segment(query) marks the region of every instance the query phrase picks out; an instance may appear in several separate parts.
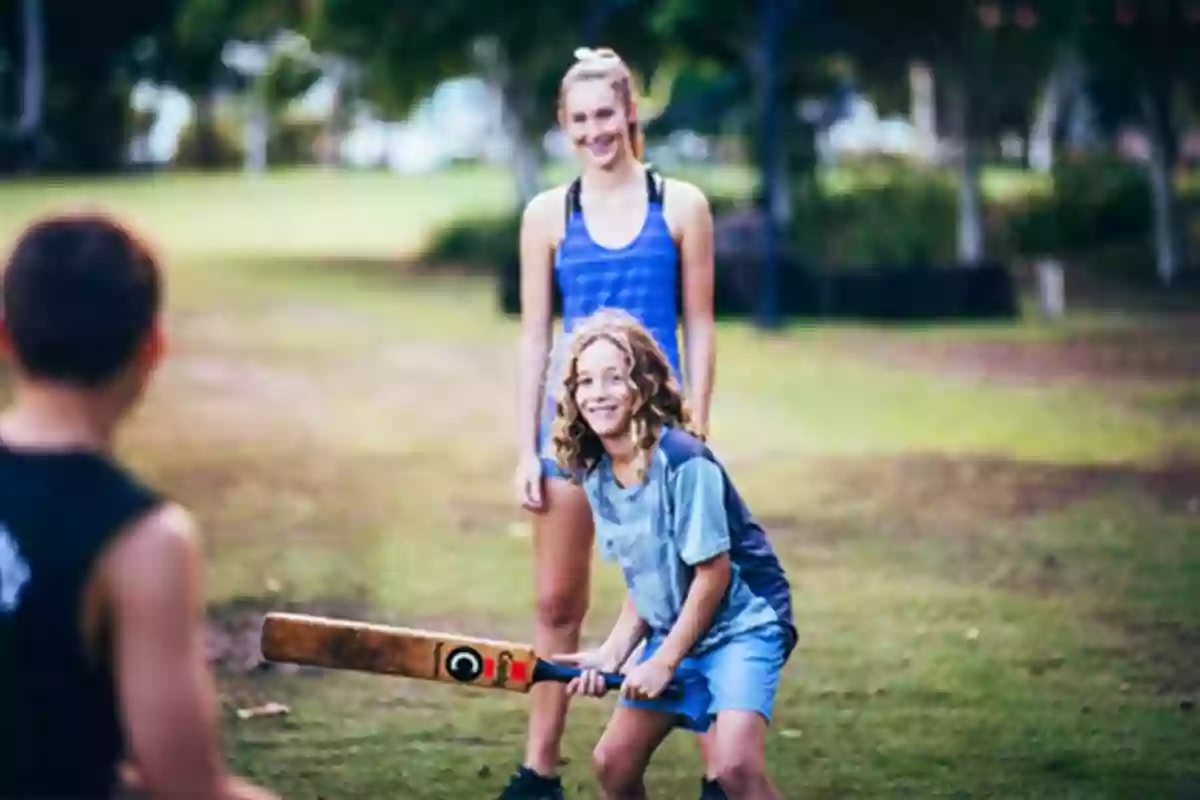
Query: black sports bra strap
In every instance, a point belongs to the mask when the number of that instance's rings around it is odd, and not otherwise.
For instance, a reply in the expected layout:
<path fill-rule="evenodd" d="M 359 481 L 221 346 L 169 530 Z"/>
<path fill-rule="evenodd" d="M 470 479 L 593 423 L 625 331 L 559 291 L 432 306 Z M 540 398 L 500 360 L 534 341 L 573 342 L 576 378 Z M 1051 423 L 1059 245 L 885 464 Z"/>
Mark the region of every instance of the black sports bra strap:
<path fill-rule="evenodd" d="M 580 195 L 581 197 L 581 178 L 576 178 L 569 186 L 565 196 L 565 219 L 568 223 L 574 213 L 582 213 Z M 652 167 L 647 166 L 646 171 L 647 191 L 650 203 L 655 204 L 662 204 L 665 192 L 665 182 L 661 185 L 655 180 L 656 172 Z"/>
<path fill-rule="evenodd" d="M 649 200 L 652 204 L 661 204 L 663 200 L 663 196 L 665 188 L 665 181 L 661 187 L 655 179 L 656 173 L 652 166 L 647 165 L 646 170 L 647 189 Z"/>
<path fill-rule="evenodd" d="M 580 196 L 581 190 L 581 178 L 576 178 L 571 184 L 566 192 L 565 203 L 565 217 L 568 224 L 573 213 L 581 212 Z"/>

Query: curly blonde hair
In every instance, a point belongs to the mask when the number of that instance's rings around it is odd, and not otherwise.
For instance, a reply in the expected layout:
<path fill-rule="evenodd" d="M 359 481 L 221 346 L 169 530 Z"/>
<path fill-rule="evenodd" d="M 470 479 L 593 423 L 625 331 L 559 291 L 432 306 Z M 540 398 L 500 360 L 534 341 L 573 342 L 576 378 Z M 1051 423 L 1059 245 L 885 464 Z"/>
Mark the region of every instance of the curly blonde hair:
<path fill-rule="evenodd" d="M 656 444 L 662 426 L 666 425 L 699 435 L 692 427 L 691 412 L 663 350 L 646 328 L 633 316 L 621 310 L 601 309 L 579 323 L 571 336 L 556 403 L 553 439 L 557 464 L 577 476 L 591 470 L 604 454 L 603 444 L 584 419 L 575 397 L 578 381 L 578 359 L 588 347 L 599 340 L 606 340 L 623 352 L 629 369 L 628 380 L 633 396 L 633 404 L 630 434 L 634 440 L 636 461 L 639 465 L 639 479 L 644 480 L 647 455 Z"/>

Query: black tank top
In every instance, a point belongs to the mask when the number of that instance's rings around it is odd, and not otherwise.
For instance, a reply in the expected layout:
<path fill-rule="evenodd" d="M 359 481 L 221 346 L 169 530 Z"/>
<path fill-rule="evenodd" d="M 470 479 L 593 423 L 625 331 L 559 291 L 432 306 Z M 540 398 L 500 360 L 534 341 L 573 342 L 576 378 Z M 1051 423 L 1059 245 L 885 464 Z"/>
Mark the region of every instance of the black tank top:
<path fill-rule="evenodd" d="M 124 739 L 119 721 L 113 681 L 106 659 L 89 659 L 80 634 L 84 593 L 96 559 L 111 539 L 132 521 L 160 504 L 161 499 L 108 457 L 82 451 L 27 451 L 9 449 L 0 441 L 0 798 L 99 798 L 111 796 Z M 102 653 L 108 648 L 101 636 Z"/>

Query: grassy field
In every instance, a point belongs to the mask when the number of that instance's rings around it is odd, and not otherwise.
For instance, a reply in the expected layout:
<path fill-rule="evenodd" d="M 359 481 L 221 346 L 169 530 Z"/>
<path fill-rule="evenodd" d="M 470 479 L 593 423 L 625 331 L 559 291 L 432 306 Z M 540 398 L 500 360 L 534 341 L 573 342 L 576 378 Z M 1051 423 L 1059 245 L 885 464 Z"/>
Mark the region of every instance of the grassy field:
<path fill-rule="evenodd" d="M 784 797 L 1200 798 L 1200 524 L 1200 318 L 1111 315 L 1062 323 L 885 330 L 861 326 L 802 326 L 767 338 L 738 323 L 721 325 L 713 443 L 769 532 L 794 582 L 801 642 L 784 678 L 767 758 Z M 7 246 L 24 221 L 51 209 L 96 205 L 114 211 L 150 235 L 168 262 L 172 357 L 122 443 L 140 472 L 195 509 L 206 529 L 213 660 L 220 673 L 226 746 L 236 769 L 293 798 L 488 798 L 496 792 L 523 752 L 524 704 L 520 697 L 373 676 L 256 669 L 255 620 L 268 608 L 297 608 L 502 637 L 529 637 L 533 594 L 528 525 L 507 490 L 514 452 L 515 322 L 498 316 L 492 285 L 481 278 L 415 271 L 409 263 L 437 226 L 460 216 L 503 209 L 511 194 L 502 173 L 463 171 L 432 178 L 292 173 L 256 180 L 233 176 L 11 185 L 0 190 L 0 240 Z M 588 760 L 611 703 L 577 703 L 570 720 L 563 767 L 572 798 L 596 797 Z M 651 797 L 693 798 L 701 766 L 692 739 L 671 738 L 650 769 Z M 622 596 L 619 575 L 598 559 L 588 637 L 606 634 Z M 268 702 L 284 703 L 289 714 L 241 719 L 235 711 Z"/>

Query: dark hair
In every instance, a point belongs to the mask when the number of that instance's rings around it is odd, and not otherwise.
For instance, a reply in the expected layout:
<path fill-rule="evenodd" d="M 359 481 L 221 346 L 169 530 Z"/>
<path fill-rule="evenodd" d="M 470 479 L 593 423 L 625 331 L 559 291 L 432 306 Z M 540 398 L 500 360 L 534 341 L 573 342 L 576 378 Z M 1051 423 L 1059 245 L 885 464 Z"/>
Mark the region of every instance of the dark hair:
<path fill-rule="evenodd" d="M 5 270 L 2 291 L 2 315 L 18 363 L 32 377 L 94 388 L 115 376 L 129 362 L 151 328 L 159 310 L 162 289 L 159 267 L 150 252 L 125 228 L 105 216 L 87 214 L 54 217 L 33 224 L 19 238 Z"/>

